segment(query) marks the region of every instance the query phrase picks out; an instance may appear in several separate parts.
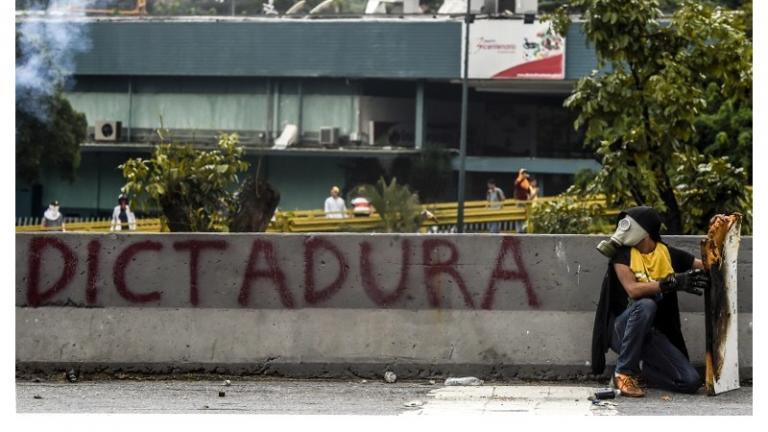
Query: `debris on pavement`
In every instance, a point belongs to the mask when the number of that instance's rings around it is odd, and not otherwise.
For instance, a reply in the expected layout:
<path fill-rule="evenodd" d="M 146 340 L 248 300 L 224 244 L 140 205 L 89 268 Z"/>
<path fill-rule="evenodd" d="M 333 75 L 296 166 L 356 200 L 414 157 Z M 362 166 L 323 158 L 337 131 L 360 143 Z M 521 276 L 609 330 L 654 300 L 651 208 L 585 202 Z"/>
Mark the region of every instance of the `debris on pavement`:
<path fill-rule="evenodd" d="M 395 383 L 397 379 L 397 378 L 396 374 L 390 371 L 386 371 L 388 372 L 385 372 L 384 377 L 385 382 L 390 383 Z"/>
<path fill-rule="evenodd" d="M 483 380 L 481 380 L 475 377 L 468 377 L 446 378 L 444 385 L 449 386 L 478 386 L 483 384 Z"/>
<path fill-rule="evenodd" d="M 223 391 L 219 391 L 218 394 L 219 397 L 225 397 L 225 392 Z"/>
<path fill-rule="evenodd" d="M 603 407 L 611 409 L 616 409 L 615 407 L 619 406 L 618 405 L 617 403 L 609 401 L 603 400 L 593 400 L 592 403 L 593 406 Z"/>
<path fill-rule="evenodd" d="M 665 401 L 671 401 L 672 399 L 672 397 L 668 395 L 665 395 L 661 396 L 661 399 Z"/>
<path fill-rule="evenodd" d="M 404 405 L 406 407 L 420 407 L 425 403 L 419 400 L 413 400 L 411 401 L 405 402 Z"/>
<path fill-rule="evenodd" d="M 364 384 L 368 382 L 366 379 L 363 379 L 359 382 L 363 384 Z"/>
<path fill-rule="evenodd" d="M 77 380 L 77 375 L 75 370 L 74 369 L 70 369 L 66 374 L 66 376 L 67 380 L 71 383 L 75 383 Z"/>
<path fill-rule="evenodd" d="M 34 395 L 33 398 L 36 399 L 43 399 L 42 396 L 38 395 Z"/>
<path fill-rule="evenodd" d="M 436 381 L 434 380 L 429 380 L 429 384 L 431 385 L 435 385 L 436 383 Z"/>
<path fill-rule="evenodd" d="M 599 389 L 594 393 L 594 398 L 590 398 L 590 400 L 596 400 L 613 399 L 617 396 L 618 392 L 617 390 L 609 388 Z"/>
<path fill-rule="evenodd" d="M 223 385 L 226 386 L 231 386 L 231 381 L 228 379 L 224 381 Z"/>

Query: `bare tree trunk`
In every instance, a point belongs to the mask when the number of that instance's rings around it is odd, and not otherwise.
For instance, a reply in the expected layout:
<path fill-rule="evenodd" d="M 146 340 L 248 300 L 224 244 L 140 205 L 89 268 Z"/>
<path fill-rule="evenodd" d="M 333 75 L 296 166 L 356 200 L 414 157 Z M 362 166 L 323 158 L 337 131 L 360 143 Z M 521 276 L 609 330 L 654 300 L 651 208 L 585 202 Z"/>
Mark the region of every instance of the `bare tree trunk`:
<path fill-rule="evenodd" d="M 167 218 L 168 227 L 171 232 L 194 232 L 190 223 L 188 215 L 185 214 L 183 206 L 181 205 L 179 197 L 167 198 L 160 202 L 162 213 Z"/>
<path fill-rule="evenodd" d="M 667 207 L 667 211 L 661 214 L 667 229 L 666 234 L 674 235 L 679 234 L 683 234 L 682 217 L 680 209 L 667 175 L 663 173 L 662 178 L 662 185 L 659 191 L 662 199 Z"/>
<path fill-rule="evenodd" d="M 238 211 L 233 217 L 229 227 L 230 232 L 264 232 L 267 228 L 280 200 L 280 193 L 275 189 L 266 181 L 258 177 L 258 174 L 250 175 L 244 183 L 238 195 Z"/>

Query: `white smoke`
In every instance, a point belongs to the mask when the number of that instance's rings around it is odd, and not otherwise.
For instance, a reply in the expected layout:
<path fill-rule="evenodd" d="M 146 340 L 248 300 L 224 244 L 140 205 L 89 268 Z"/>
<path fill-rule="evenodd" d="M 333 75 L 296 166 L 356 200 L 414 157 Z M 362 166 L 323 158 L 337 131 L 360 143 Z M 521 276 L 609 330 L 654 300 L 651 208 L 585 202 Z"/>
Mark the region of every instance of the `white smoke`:
<path fill-rule="evenodd" d="M 76 54 L 90 50 L 91 44 L 86 23 L 82 19 L 85 15 L 85 9 L 96 0 L 49 0 L 45 9 L 34 6 L 40 2 L 28 2 L 30 8 L 17 22 L 17 49 L 19 54 L 16 60 L 16 103 L 18 108 L 37 117 L 43 122 L 47 122 L 49 117 L 48 98 L 55 93 L 57 89 L 64 88 L 71 84 L 71 77 L 74 70 L 74 61 Z"/>

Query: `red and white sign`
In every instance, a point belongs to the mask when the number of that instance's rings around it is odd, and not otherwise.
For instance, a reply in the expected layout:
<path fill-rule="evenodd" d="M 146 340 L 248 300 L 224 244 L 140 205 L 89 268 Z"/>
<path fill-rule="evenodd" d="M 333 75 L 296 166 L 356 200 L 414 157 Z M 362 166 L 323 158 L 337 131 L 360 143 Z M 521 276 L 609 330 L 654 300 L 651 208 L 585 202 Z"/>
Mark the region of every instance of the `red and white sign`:
<path fill-rule="evenodd" d="M 535 22 L 531 24 L 524 24 L 522 20 L 477 20 L 470 26 L 468 75 L 470 79 L 549 79 L 556 80 L 565 78 L 565 40 L 552 29 L 550 23 Z"/>

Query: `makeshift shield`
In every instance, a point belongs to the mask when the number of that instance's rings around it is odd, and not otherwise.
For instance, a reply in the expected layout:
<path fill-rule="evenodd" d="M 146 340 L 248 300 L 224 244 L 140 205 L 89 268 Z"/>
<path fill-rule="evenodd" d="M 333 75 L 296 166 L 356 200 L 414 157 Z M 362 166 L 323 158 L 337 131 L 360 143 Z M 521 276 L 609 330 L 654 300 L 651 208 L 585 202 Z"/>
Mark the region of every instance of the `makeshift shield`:
<path fill-rule="evenodd" d="M 710 224 L 707 237 L 701 244 L 703 264 L 711 279 L 711 288 L 705 292 L 705 325 L 706 331 L 705 384 L 708 395 L 715 395 L 739 388 L 738 332 L 737 323 L 737 265 L 740 240 L 741 214 L 735 213 L 724 217 L 718 218 Z"/>

